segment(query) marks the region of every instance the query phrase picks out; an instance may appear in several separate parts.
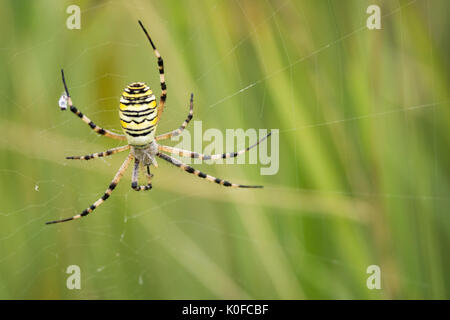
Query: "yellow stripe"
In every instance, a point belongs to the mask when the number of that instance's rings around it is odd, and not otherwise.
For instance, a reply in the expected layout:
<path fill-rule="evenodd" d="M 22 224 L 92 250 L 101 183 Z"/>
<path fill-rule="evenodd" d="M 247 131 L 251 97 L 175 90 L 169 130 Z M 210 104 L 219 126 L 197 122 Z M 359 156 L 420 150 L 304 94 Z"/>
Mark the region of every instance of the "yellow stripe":
<path fill-rule="evenodd" d="M 120 103 L 120 109 L 124 111 L 128 110 L 133 111 L 140 111 L 144 110 L 148 108 L 155 108 L 157 105 L 155 100 L 154 100 L 149 103 L 144 104 L 128 105 L 127 105 Z"/>
<path fill-rule="evenodd" d="M 149 89 L 147 92 L 138 94 L 128 93 L 125 91 L 121 94 L 125 97 L 137 98 L 146 96 L 150 96 L 154 93 L 151 92 L 153 91 Z"/>

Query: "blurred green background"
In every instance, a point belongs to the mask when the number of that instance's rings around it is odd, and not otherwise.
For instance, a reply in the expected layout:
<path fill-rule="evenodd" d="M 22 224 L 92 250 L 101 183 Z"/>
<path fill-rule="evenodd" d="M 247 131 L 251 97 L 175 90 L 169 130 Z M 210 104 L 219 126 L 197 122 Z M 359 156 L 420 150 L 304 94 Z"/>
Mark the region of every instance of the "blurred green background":
<path fill-rule="evenodd" d="M 449 251 L 450 237 L 450 154 L 448 0 L 410 1 L 353 0 L 201 1 L 1 1 L 0 89 L 1 109 L 0 165 L 0 299 L 214 299 L 233 298 L 284 299 L 429 299 L 450 297 Z M 142 18 L 164 59 L 168 92 L 167 106 L 158 129 L 159 133 L 178 127 L 186 117 L 190 91 L 195 93 L 194 120 L 203 120 L 203 129 L 256 128 L 279 129 L 280 165 L 277 175 L 261 176 L 260 165 L 196 165 L 201 170 L 235 182 L 266 185 L 263 190 L 230 190 L 202 180 L 160 161 L 151 192 L 131 191 L 129 169 L 110 199 L 85 219 L 58 225 L 43 225 L 47 221 L 77 214 L 102 195 L 126 155 L 82 162 L 65 160 L 65 156 L 89 154 L 122 144 L 95 134 L 69 111 L 61 112 L 57 103 L 63 89 L 59 70 L 63 66 L 74 103 L 97 124 L 120 133 L 117 109 L 121 92 L 129 82 L 146 81 L 159 96 L 159 79 L 155 58 L 136 20 Z M 382 30 L 368 30 L 366 8 L 373 3 L 381 6 Z M 67 5 L 78 4 L 81 9 L 81 30 L 66 29 Z M 66 268 L 73 264 L 80 266 L 82 290 L 68 290 Z M 366 285 L 368 265 L 381 267 L 381 290 L 369 290 Z"/>

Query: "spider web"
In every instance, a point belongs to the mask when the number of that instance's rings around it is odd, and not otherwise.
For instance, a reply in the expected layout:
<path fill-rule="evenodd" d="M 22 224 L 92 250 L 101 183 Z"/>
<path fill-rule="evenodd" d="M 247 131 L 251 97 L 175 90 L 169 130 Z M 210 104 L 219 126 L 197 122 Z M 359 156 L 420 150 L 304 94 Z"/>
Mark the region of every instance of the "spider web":
<path fill-rule="evenodd" d="M 1 148 L 24 158 L 13 164 L 3 161 L 0 168 L 5 197 L 15 197 L 14 192 L 5 188 L 8 184 L 24 197 L 18 202 L 6 201 L 0 208 L 2 224 L 0 270 L 0 298 L 265 298 L 355 297 L 343 276 L 331 285 L 333 270 L 339 275 L 359 274 L 360 287 L 365 287 L 367 256 L 357 263 L 350 254 L 318 250 L 310 246 L 311 234 L 306 227 L 320 220 L 314 228 L 322 235 L 314 239 L 326 245 L 331 239 L 325 230 L 331 223 L 345 223 L 352 233 L 367 227 L 374 204 L 380 199 L 390 199 L 424 201 L 432 206 L 448 206 L 448 197 L 442 193 L 381 193 L 327 186 L 313 186 L 304 175 L 304 150 L 300 149 L 302 134 L 325 135 L 324 129 L 339 133 L 340 127 L 350 130 L 364 121 L 406 121 L 406 131 L 413 130 L 415 112 L 430 112 L 435 125 L 441 108 L 450 102 L 433 96 L 431 100 L 405 99 L 413 102 L 401 106 L 387 102 L 390 108 L 374 107 L 364 113 L 346 111 L 323 117 L 323 94 L 329 93 L 320 87 L 321 78 L 317 77 L 311 93 L 313 104 L 300 108 L 312 108 L 311 117 L 295 126 L 284 126 L 282 121 L 272 121 L 280 125 L 280 178 L 269 179 L 265 194 L 281 201 L 272 201 L 253 193 L 217 189 L 164 163 L 154 170 L 154 190 L 138 193 L 129 188 L 130 168 L 112 197 L 87 218 L 51 228 L 43 222 L 77 214 L 102 195 L 126 154 L 76 164 L 63 158 L 67 155 L 82 155 L 119 146 L 120 142 L 110 141 L 91 132 L 68 111 L 52 116 L 26 117 L 37 105 L 42 113 L 58 113 L 56 92 L 63 92 L 56 66 L 51 79 L 39 85 L 33 98 L 22 98 L 5 89 L 1 93 L 3 100 L 18 110 L 16 117 L 0 120 L 6 129 Z M 362 2 L 353 9 L 361 12 L 360 26 L 350 28 L 338 19 L 340 10 L 336 1 L 322 1 L 335 27 L 335 34 L 318 46 L 305 46 L 301 53 L 294 56 L 290 36 L 282 31 L 286 11 L 298 19 L 298 29 L 306 28 L 305 34 L 314 34 L 314 25 L 297 1 L 264 1 L 261 12 L 253 12 L 249 3 L 236 0 L 228 5 L 241 22 L 225 42 L 227 48 L 208 48 L 208 39 L 202 38 L 209 19 L 196 20 L 188 37 L 179 43 L 174 40 L 158 41 L 158 48 L 164 57 L 169 99 L 158 133 L 177 128 L 188 113 L 188 92 L 195 92 L 194 119 L 202 119 L 204 126 L 223 129 L 236 127 L 234 123 L 216 120 L 230 112 L 241 126 L 272 127 L 271 122 L 276 104 L 271 87 L 278 80 L 287 79 L 289 107 L 281 109 L 296 118 L 299 106 L 297 76 L 308 66 L 321 73 L 323 56 L 331 50 L 337 53 L 335 71 L 344 80 L 344 44 L 368 35 L 365 10 L 370 3 Z M 79 65 L 90 64 L 102 57 L 101 52 L 127 52 L 145 60 L 148 82 L 159 92 L 155 61 L 147 43 L 122 37 L 83 45 L 83 28 L 93 28 L 83 25 L 71 55 L 60 62 L 64 66 L 75 105 L 98 125 L 119 133 L 115 106 L 118 100 L 117 88 L 135 80 L 137 67 L 98 73 L 102 75 L 86 79 L 77 69 Z M 126 2 L 108 1 L 82 9 L 82 17 L 123 16 L 121 21 L 136 21 L 140 12 L 151 12 L 152 34 L 159 34 L 158 38 L 169 39 L 172 21 L 167 18 L 167 6 L 159 9 L 143 1 Z M 53 33 L 40 36 L 24 49 L 6 45 L 0 51 L 7 57 L 5 64 L 11 70 L 32 55 L 60 51 L 67 29 L 55 28 Z M 281 61 L 273 66 L 272 55 L 260 56 L 262 74 L 254 76 L 244 73 L 238 62 L 251 44 L 262 52 L 266 45 L 263 41 L 268 32 L 279 41 Z M 205 166 L 198 167 L 214 175 L 249 181 L 266 182 L 258 173 L 258 166 Z M 194 55 L 193 46 L 200 44 L 212 52 L 218 51 L 214 60 L 204 62 L 191 75 L 177 58 Z M 234 71 L 233 85 L 210 93 L 203 89 L 212 75 L 219 76 L 225 65 Z M 402 19 L 402 11 L 418 6 L 414 0 L 382 7 L 383 24 Z M 82 290 L 67 290 L 65 269 L 72 264 L 79 265 L 82 273 Z M 400 280 L 408 289 L 433 291 L 433 285 L 424 279 L 403 275 Z M 433 149 L 434 181 L 439 180 L 438 161 L 442 158 L 436 141 L 438 133 L 434 131 Z M 218 16 L 223 8 L 223 1 L 205 2 L 204 14 Z M 357 298 L 396 297 L 396 284 L 392 290 L 379 294 L 358 291 Z M 382 275 L 395 284 L 399 276 L 389 261 L 379 261 L 388 270 Z M 287 157 L 292 157 L 295 164 L 290 182 L 284 183 L 283 165 L 288 165 Z M 326 284 L 316 283 L 300 272 L 304 268 L 313 273 L 311 278 L 327 275 Z M 294 238 L 281 234 L 289 223 L 300 225 Z M 346 104 L 344 85 L 337 89 L 336 107 Z M 345 153 L 349 145 L 344 142 L 343 158 L 352 161 L 352 153 Z M 255 90 L 262 90 L 257 106 L 246 107 L 255 103 Z M 267 283 L 252 283 L 251 272 L 255 279 L 272 279 Z M 294 150 L 288 150 L 281 145 L 290 142 Z M 409 160 L 406 164 L 412 171 L 416 165 Z M 34 81 L 24 79 L 25 84 L 33 87 Z M 98 96 L 92 96 L 93 88 L 99 89 Z M 231 251 L 237 258 L 226 260 Z M 314 295 L 311 287 L 323 293 Z M 433 30 L 429 23 L 428 30 L 431 38 Z M 104 89 L 106 85 L 114 85 L 114 89 Z M 405 47 L 402 33 L 400 47 Z M 66 14 L 57 23 L 63 24 Z"/>

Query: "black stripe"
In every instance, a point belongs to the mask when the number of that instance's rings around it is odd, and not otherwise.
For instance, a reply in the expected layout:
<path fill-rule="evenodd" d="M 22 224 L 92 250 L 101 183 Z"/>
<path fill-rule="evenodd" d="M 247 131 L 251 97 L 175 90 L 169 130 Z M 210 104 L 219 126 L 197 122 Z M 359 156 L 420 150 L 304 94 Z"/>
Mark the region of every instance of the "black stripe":
<path fill-rule="evenodd" d="M 146 87 L 145 83 L 141 82 L 134 82 L 130 84 L 127 87 L 130 89 L 139 89 L 144 88 Z"/>
<path fill-rule="evenodd" d="M 116 186 L 116 183 L 112 182 L 109 186 L 109 188 L 110 190 L 114 190 Z"/>
<path fill-rule="evenodd" d="M 140 89 L 139 89 L 127 87 L 128 91 L 124 91 L 130 94 L 138 94 L 147 92 L 150 88 L 148 86 Z"/>
<path fill-rule="evenodd" d="M 185 171 L 187 171 L 189 173 L 194 173 L 195 171 L 195 169 L 193 167 L 187 166 L 185 167 Z"/>
<path fill-rule="evenodd" d="M 125 105 L 145 104 L 149 104 L 154 101 L 156 101 L 153 99 L 121 99 L 120 102 L 121 103 Z"/>
<path fill-rule="evenodd" d="M 141 121 L 138 121 L 133 119 L 128 121 L 120 117 L 120 121 L 121 120 L 126 123 L 130 123 L 133 122 L 137 124 L 140 124 L 146 121 L 152 121 L 156 118 L 156 114 L 154 117 L 150 118 L 146 118 Z M 138 117 L 140 118 L 143 116 Z M 137 117 L 136 115 L 135 117 Z"/>
<path fill-rule="evenodd" d="M 105 193 L 102 197 L 101 199 L 104 200 L 108 199 L 110 196 L 109 194 Z"/>
<path fill-rule="evenodd" d="M 156 99 L 154 95 L 150 93 L 147 94 L 143 95 L 136 96 L 139 95 L 137 93 L 135 97 L 134 94 L 128 94 L 132 96 L 128 96 L 123 95 L 120 97 L 126 100 L 145 100 L 150 99 L 154 100 Z"/>
<path fill-rule="evenodd" d="M 84 216 L 90 213 L 89 212 L 86 208 L 84 211 L 83 209 L 83 213 L 82 211 L 81 216 Z"/>
<path fill-rule="evenodd" d="M 123 110 L 119 108 L 120 112 L 134 113 L 147 112 L 150 110 L 154 110 L 156 108 L 147 107 L 149 108 L 138 110 L 129 110 L 127 109 Z"/>
<path fill-rule="evenodd" d="M 142 113 L 131 113 L 129 114 L 126 112 L 121 111 L 121 114 L 128 117 L 141 117 L 151 115 L 152 113 L 156 113 L 156 108 L 152 108 L 150 112 L 144 113 L 140 114 Z"/>
<path fill-rule="evenodd" d="M 135 101 L 120 101 L 120 103 L 126 106 L 141 105 L 148 105 L 153 101 L 155 100 L 153 100 L 148 102 L 143 101 L 145 102 Z"/>
<path fill-rule="evenodd" d="M 225 180 L 224 179 L 223 185 L 229 187 L 233 185 L 229 182 Z"/>
<path fill-rule="evenodd" d="M 119 108 L 119 111 L 123 113 L 131 113 L 136 114 L 144 112 L 152 111 L 156 109 L 157 108 L 150 108 L 150 107 L 145 109 L 139 110 L 123 110 Z"/>
<path fill-rule="evenodd" d="M 141 124 L 145 122 L 146 121 L 150 121 L 150 122 L 154 120 L 156 117 L 156 116 L 150 119 L 147 119 L 147 118 L 141 121 L 132 120 L 128 121 L 121 118 L 119 119 L 122 121 L 126 123 L 129 123 L 134 122 L 136 124 Z"/>
<path fill-rule="evenodd" d="M 138 134 L 136 133 L 137 134 L 127 132 L 128 135 L 134 137 L 145 136 L 149 134 L 154 130 L 152 128 L 150 131 Z"/>
<path fill-rule="evenodd" d="M 120 101 L 120 103 L 127 106 L 130 105 L 136 105 L 140 104 L 144 105 L 145 104 L 149 104 L 153 101 L 156 101 L 152 99 L 153 100 L 147 100 L 149 101 L 145 100 L 144 101 L 136 100 L 131 101 L 127 99 L 125 100 L 127 101 Z"/>
<path fill-rule="evenodd" d="M 200 172 L 198 176 L 202 178 L 206 178 L 207 175 L 205 173 L 201 172 Z"/>
<path fill-rule="evenodd" d="M 75 113 L 78 117 L 82 118 L 83 116 L 82 112 L 79 111 L 75 106 L 71 106 L 70 109 L 73 113 Z"/>

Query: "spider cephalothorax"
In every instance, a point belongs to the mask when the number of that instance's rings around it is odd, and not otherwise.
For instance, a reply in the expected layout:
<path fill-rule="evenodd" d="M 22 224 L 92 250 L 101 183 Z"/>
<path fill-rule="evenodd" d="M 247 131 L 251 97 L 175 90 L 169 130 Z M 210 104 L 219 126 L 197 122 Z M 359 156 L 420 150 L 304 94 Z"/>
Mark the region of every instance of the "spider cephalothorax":
<path fill-rule="evenodd" d="M 156 158 L 158 151 L 158 144 L 154 141 L 156 140 L 152 140 L 151 142 L 145 145 L 141 146 L 133 146 L 131 147 L 131 151 L 134 157 L 144 166 L 149 166 L 153 164 L 156 168 L 158 166 L 157 163 Z"/>
<path fill-rule="evenodd" d="M 157 60 L 160 77 L 161 93 L 158 105 L 152 91 L 144 82 L 135 82 L 128 85 L 124 90 L 120 99 L 119 116 L 124 135 L 118 134 L 95 125 L 92 121 L 74 106 L 67 87 L 63 70 L 62 79 L 65 91 L 60 100 L 60 108 L 65 111 L 68 105 L 71 111 L 84 121 L 97 133 L 113 139 L 122 140 L 127 140 L 127 145 L 101 152 L 82 156 L 71 156 L 66 159 L 78 159 L 85 160 L 112 155 L 123 151 L 130 150 L 129 154 L 117 172 L 110 185 L 101 198 L 79 214 L 69 218 L 47 222 L 49 224 L 64 222 L 80 218 L 89 214 L 110 197 L 130 163 L 134 158 L 134 164 L 131 187 L 137 191 L 152 189 L 150 168 L 151 164 L 157 167 L 156 156 L 187 172 L 223 186 L 237 188 L 259 188 L 263 186 L 251 186 L 232 183 L 225 180 L 208 175 L 164 153 L 164 152 L 186 157 L 197 158 L 205 160 L 212 160 L 235 157 L 244 153 L 266 139 L 270 133 L 256 143 L 241 151 L 221 154 L 207 155 L 158 144 L 157 141 L 167 139 L 181 134 L 193 117 L 193 94 L 191 94 L 189 114 L 181 126 L 177 129 L 155 137 L 156 128 L 164 108 L 167 92 L 164 75 L 164 67 L 163 60 L 143 25 L 139 20 L 140 25 L 151 45 Z M 146 168 L 145 175 L 147 179 L 147 185 L 138 185 L 139 167 Z"/>

